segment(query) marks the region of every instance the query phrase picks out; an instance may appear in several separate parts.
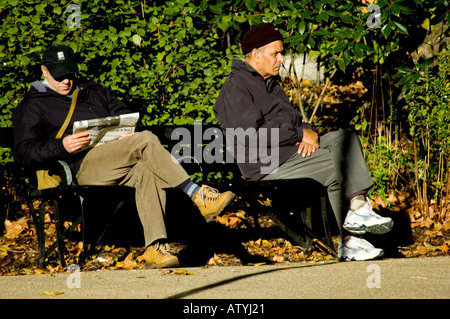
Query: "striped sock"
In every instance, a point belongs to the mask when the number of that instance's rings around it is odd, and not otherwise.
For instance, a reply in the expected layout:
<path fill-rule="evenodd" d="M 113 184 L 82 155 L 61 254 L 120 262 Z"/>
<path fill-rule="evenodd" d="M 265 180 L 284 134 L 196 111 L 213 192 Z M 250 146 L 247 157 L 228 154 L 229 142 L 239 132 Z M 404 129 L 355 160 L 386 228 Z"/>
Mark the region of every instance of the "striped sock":
<path fill-rule="evenodd" d="M 196 192 L 200 189 L 200 186 L 197 184 L 189 180 L 187 180 L 178 186 L 178 188 L 179 188 L 190 197 L 192 198 Z"/>

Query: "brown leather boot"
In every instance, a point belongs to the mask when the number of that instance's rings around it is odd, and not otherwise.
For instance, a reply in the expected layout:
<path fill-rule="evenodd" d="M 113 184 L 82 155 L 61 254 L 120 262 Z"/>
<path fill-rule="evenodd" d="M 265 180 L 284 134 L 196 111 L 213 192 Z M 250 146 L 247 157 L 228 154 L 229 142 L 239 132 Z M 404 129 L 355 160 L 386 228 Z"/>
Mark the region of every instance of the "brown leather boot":
<path fill-rule="evenodd" d="M 202 185 L 200 189 L 194 194 L 193 199 L 194 203 L 196 204 L 206 221 L 209 222 L 219 215 L 228 204 L 235 198 L 235 194 L 230 191 L 228 191 L 221 193 L 216 189 L 213 188 L 206 185 Z"/>
<path fill-rule="evenodd" d="M 175 267 L 179 265 L 179 261 L 177 257 L 171 254 L 170 253 L 168 244 L 163 244 L 157 243 L 148 247 L 142 256 L 142 258 L 146 263 L 154 265 L 154 268 L 164 268 Z"/>

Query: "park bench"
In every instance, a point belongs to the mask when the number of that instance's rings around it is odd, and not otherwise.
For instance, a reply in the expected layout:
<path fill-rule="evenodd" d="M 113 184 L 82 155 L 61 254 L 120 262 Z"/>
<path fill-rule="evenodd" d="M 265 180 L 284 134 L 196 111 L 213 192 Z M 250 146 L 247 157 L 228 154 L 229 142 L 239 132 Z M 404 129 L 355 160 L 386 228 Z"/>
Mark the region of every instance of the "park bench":
<path fill-rule="evenodd" d="M 248 181 L 243 179 L 237 163 L 233 160 L 222 137 L 221 129 L 217 126 L 197 124 L 177 126 L 169 125 L 144 127 L 158 136 L 161 142 L 181 163 L 188 173 L 195 177 L 198 184 L 205 183 L 222 191 L 231 190 L 236 194 L 238 199 L 234 204 L 249 214 L 261 214 L 271 219 L 287 237 L 299 245 L 309 254 L 315 247 L 336 256 L 331 234 L 326 189 L 311 179 L 263 181 Z M 73 224 L 66 231 L 70 232 L 82 223 L 83 250 L 79 260 L 80 265 L 84 263 L 96 245 L 100 243 L 109 225 L 116 215 L 124 206 L 134 202 L 134 189 L 126 186 L 103 186 L 77 185 L 67 178 L 68 183 L 52 189 L 37 190 L 33 178 L 35 174 L 26 171 L 14 162 L 8 162 L 6 171 L 19 189 L 19 195 L 27 202 L 36 230 L 39 251 L 38 266 L 43 268 L 46 259 L 56 248 L 62 267 L 67 266 L 64 259 L 65 235 L 61 213 L 68 207 L 73 208 L 73 200 L 78 201 L 78 216 Z M 46 236 L 44 228 L 44 216 L 46 203 L 53 207 L 56 230 L 56 241 L 46 248 Z M 90 227 L 89 218 L 96 203 L 103 202 L 109 203 L 114 199 L 110 206 L 101 228 Z M 1 147 L 13 149 L 13 129 L 7 127 L 0 130 Z M 38 208 L 33 208 L 33 202 L 38 199 L 43 200 Z"/>
<path fill-rule="evenodd" d="M 72 232 L 81 224 L 83 247 L 80 258 L 80 263 L 84 263 L 92 250 L 100 241 L 112 220 L 127 202 L 134 201 L 134 188 L 118 186 L 85 186 L 72 183 L 71 176 L 64 177 L 66 183 L 54 188 L 42 190 L 36 189 L 37 181 L 34 172 L 28 171 L 14 161 L 5 164 L 5 170 L 10 180 L 10 185 L 14 186 L 17 197 L 25 202 L 30 210 L 31 217 L 35 226 L 39 253 L 37 263 L 39 268 L 44 268 L 46 259 L 56 250 L 62 267 L 66 267 L 66 263 L 64 258 L 66 234 Z M 88 221 L 97 201 L 111 204 L 106 207 L 114 206 L 108 214 L 104 214 L 110 218 L 96 234 L 95 230 L 90 232 L 88 228 L 91 224 Z M 53 208 L 56 234 L 56 241 L 46 248 L 45 216 L 47 204 Z M 0 128 L 0 147 L 13 149 L 13 131 L 11 127 Z M 64 218 L 60 214 L 69 210 L 76 213 L 75 219 L 71 226 L 65 231 L 63 226 Z M 33 204 L 36 200 L 40 200 L 40 205 L 36 208 Z"/>

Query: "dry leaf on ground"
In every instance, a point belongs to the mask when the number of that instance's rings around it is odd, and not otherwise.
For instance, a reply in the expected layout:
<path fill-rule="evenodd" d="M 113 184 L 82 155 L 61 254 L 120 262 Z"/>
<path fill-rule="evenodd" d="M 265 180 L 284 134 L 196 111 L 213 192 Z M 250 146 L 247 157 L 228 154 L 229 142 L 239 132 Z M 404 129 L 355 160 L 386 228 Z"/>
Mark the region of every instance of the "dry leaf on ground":
<path fill-rule="evenodd" d="M 133 254 L 131 253 L 127 255 L 127 257 L 123 260 L 125 261 L 118 262 L 116 263 L 116 267 L 119 268 L 131 270 L 135 268 L 137 265 L 137 264 L 133 259 Z"/>
<path fill-rule="evenodd" d="M 173 274 L 176 275 L 191 275 L 195 274 L 195 271 L 189 271 L 185 269 L 179 268 L 175 268 L 177 269 L 172 269 L 162 270 L 161 273 L 163 275 Z"/>
<path fill-rule="evenodd" d="M 9 239 L 13 239 L 17 238 L 22 231 L 29 228 L 28 224 L 27 219 L 26 217 L 22 217 L 22 218 L 16 221 L 5 220 L 4 224 L 5 224 L 6 233 L 6 237 Z"/>
<path fill-rule="evenodd" d="M 59 295 L 64 294 L 64 291 L 55 291 L 49 290 L 40 291 L 43 293 L 41 294 L 48 295 Z"/>

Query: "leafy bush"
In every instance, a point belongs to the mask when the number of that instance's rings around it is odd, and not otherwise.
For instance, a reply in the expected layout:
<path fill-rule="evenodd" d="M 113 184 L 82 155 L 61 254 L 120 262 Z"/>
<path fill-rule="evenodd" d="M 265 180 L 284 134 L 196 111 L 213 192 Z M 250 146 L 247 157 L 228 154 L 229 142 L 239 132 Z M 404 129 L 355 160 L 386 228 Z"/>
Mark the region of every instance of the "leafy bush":
<path fill-rule="evenodd" d="M 375 6 L 352 1 L 332 0 L 278 0 L 229 0 L 225 1 L 189 0 L 89 0 L 0 0 L 0 126 L 11 126 L 11 113 L 27 91 L 31 82 L 41 79 L 40 62 L 45 48 L 54 43 L 69 44 L 79 57 L 81 75 L 91 78 L 110 88 L 116 96 L 143 114 L 143 124 L 191 124 L 197 119 L 209 124 L 215 122 L 212 109 L 220 88 L 230 69 L 232 57 L 240 56 L 239 39 L 250 26 L 260 22 L 273 22 L 286 38 L 285 44 L 286 54 L 307 54 L 310 58 L 317 57 L 320 64 L 326 68 L 329 80 L 338 70 L 341 77 L 348 73 L 350 82 L 361 75 L 372 81 L 372 71 L 381 65 L 388 69 L 387 76 L 390 82 L 389 72 L 401 66 L 406 70 L 404 55 L 398 53 L 410 50 L 411 42 L 418 38 L 417 27 L 428 20 L 428 30 L 441 21 L 449 22 L 447 0 L 429 1 L 378 0 Z M 301 104 L 297 106 L 314 121 L 314 115 L 321 98 L 305 110 Z M 390 91 L 389 117 L 400 112 Z M 361 111 L 359 118 L 369 131 L 375 127 Z M 0 149 L 0 163 L 10 159 L 10 153 Z M 399 81 L 414 82 L 416 77 L 403 77 Z M 294 85 L 301 94 L 301 80 Z M 291 78 L 300 77 L 290 68 Z M 384 105 L 380 103 L 381 112 L 385 112 Z"/>
<path fill-rule="evenodd" d="M 214 122 L 212 108 L 217 92 L 223 82 L 230 61 L 219 42 L 219 34 L 211 29 L 200 8 L 186 0 L 163 2 L 154 1 L 146 3 L 139 1 L 75 1 L 76 7 L 69 1 L 9 1 L 1 0 L 3 25 L 0 30 L 2 35 L 1 58 L 4 63 L 0 86 L 1 97 L 0 107 L 5 115 L 10 114 L 28 88 L 30 82 L 41 78 L 39 67 L 40 57 L 47 46 L 53 43 L 69 44 L 79 55 L 81 74 L 96 80 L 113 90 L 118 96 L 143 113 L 145 124 L 173 123 L 178 124 L 191 123 L 198 118 L 208 122 Z M 2 125 L 10 125 L 9 118 L 4 116 Z M 229 55 L 234 47 L 227 51 Z"/>
<path fill-rule="evenodd" d="M 382 13 L 379 18 L 363 4 L 336 0 L 303 1 L 274 0 L 254 1 L 232 0 L 215 2 L 203 0 L 191 1 L 185 0 L 159 1 L 117 0 L 39 1 L 0 0 L 0 17 L 2 21 L 0 28 L 0 59 L 2 63 L 0 82 L 0 108 L 2 113 L 0 125 L 9 127 L 11 113 L 27 90 L 30 82 L 42 78 L 39 66 L 42 54 L 46 47 L 54 43 L 69 44 L 79 56 L 81 74 L 94 79 L 111 88 L 118 96 L 143 113 L 145 124 L 173 123 L 177 124 L 192 123 L 196 118 L 208 123 L 215 121 L 212 108 L 219 90 L 229 70 L 232 56 L 239 55 L 239 37 L 252 25 L 263 21 L 275 23 L 286 38 L 286 53 L 307 53 L 310 57 L 319 56 L 321 61 L 329 69 L 338 68 L 343 72 L 352 64 L 373 61 L 383 63 L 392 51 L 396 50 L 399 42 L 408 31 L 404 21 L 408 19 L 413 10 L 402 4 L 401 0 L 379 0 L 378 7 Z M 423 5 L 421 0 L 415 0 L 418 4 Z"/>
<path fill-rule="evenodd" d="M 429 66 L 415 84 L 411 85 L 406 96 L 408 102 L 407 109 L 409 113 L 410 134 L 413 138 L 414 148 L 414 163 L 413 178 L 416 195 L 422 212 L 426 217 L 431 211 L 436 212 L 436 216 L 443 219 L 446 212 L 443 208 L 447 206 L 446 198 L 450 193 L 450 112 L 450 51 L 444 49 L 439 56 L 439 74 L 433 74 Z"/>

